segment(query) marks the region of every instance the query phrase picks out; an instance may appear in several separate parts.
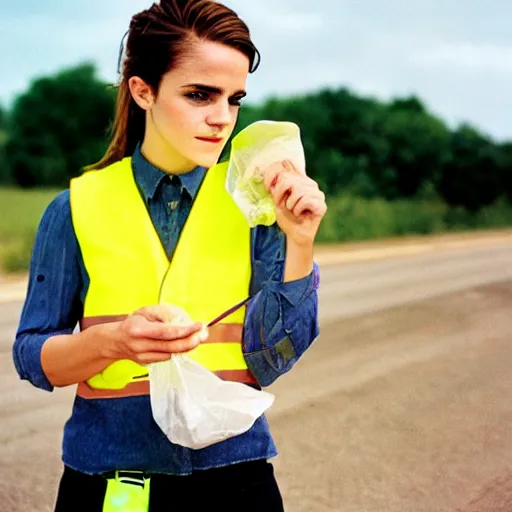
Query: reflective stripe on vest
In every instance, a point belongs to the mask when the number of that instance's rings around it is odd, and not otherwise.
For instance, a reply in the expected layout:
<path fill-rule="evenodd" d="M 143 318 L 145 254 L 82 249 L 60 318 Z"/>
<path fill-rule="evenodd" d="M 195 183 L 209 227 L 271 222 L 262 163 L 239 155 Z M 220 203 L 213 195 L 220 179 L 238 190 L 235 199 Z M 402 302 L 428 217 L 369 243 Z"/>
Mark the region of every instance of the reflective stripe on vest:
<path fill-rule="evenodd" d="M 134 180 L 130 157 L 101 170 L 89 172 L 71 182 L 70 193 L 73 224 L 90 282 L 84 305 L 84 317 L 81 322 L 82 329 L 106 321 L 119 320 L 141 307 L 158 303 L 170 303 L 184 308 L 195 321 L 208 321 L 248 295 L 251 275 L 250 227 L 225 188 L 227 164 L 219 164 L 208 170 L 181 235 L 170 264 Z M 187 354 L 224 379 L 255 383 L 243 356 L 241 342 L 245 307 L 225 319 L 212 330 L 210 340 Z M 132 361 L 123 360 L 115 362 L 98 375 L 79 385 L 79 394 L 85 398 L 95 398 L 102 394 L 114 397 L 148 393 L 147 368 Z"/>

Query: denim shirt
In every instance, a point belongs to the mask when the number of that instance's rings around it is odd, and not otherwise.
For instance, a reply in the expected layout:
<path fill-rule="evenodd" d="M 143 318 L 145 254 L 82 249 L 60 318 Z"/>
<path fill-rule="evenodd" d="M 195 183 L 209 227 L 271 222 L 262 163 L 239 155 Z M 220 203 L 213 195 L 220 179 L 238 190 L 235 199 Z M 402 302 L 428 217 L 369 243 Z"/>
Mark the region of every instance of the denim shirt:
<path fill-rule="evenodd" d="M 120 469 L 138 469 L 150 472 L 182 475 L 197 470 L 223 466 L 244 461 L 271 457 L 277 454 L 265 417 L 260 417 L 248 432 L 201 450 L 191 450 L 171 443 L 153 420 L 148 395 L 115 399 L 89 399 L 75 398 L 72 414 L 64 427 L 63 460 L 66 465 L 84 473 L 95 474 Z M 310 275 L 298 281 L 283 283 L 285 248 L 285 237 L 276 225 L 268 227 L 258 226 L 251 231 L 252 268 L 251 291 L 255 296 L 248 306 L 244 325 L 243 350 L 247 365 L 262 386 L 267 386 L 289 370 L 319 334 L 317 315 L 319 272 L 317 265 Z M 72 224 L 69 189 L 57 196 L 47 208 L 42 218 L 35 241 L 29 275 L 28 290 L 13 348 L 13 359 L 20 377 L 47 391 L 54 390 L 41 367 L 41 348 L 50 336 L 72 333 L 81 317 L 89 280 Z M 132 165 L 136 183 L 167 254 L 171 258 L 206 171 L 199 167 L 181 176 L 170 176 L 149 163 L 142 154 L 139 145 L 133 154 Z"/>

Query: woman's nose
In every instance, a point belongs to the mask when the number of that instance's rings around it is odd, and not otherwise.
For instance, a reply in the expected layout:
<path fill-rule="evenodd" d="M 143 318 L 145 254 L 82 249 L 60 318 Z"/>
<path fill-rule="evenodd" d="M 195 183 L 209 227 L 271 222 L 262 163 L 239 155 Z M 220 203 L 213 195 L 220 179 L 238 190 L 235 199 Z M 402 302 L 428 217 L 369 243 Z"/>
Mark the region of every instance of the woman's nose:
<path fill-rule="evenodd" d="M 220 102 L 213 110 L 208 117 L 207 122 L 210 126 L 217 126 L 221 129 L 228 125 L 232 123 L 232 114 L 229 103 Z"/>

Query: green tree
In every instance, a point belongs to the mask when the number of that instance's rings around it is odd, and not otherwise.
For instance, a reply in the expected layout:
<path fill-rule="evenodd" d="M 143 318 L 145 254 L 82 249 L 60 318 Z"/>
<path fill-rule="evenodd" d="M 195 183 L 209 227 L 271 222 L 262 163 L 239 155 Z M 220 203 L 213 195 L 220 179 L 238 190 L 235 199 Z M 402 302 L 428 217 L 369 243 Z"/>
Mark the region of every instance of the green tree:
<path fill-rule="evenodd" d="M 4 132 L 6 130 L 7 126 L 7 115 L 3 107 L 0 104 L 0 132 Z"/>
<path fill-rule="evenodd" d="M 395 101 L 383 112 L 380 127 L 380 133 L 387 147 L 387 152 L 372 165 L 372 177 L 381 195 L 389 199 L 415 196 L 422 187 L 428 182 L 437 182 L 449 154 L 450 133 L 442 121 L 427 113 L 417 101 L 410 100 L 406 101 Z"/>
<path fill-rule="evenodd" d="M 392 110 L 407 111 L 414 112 L 418 114 L 426 114 L 427 110 L 425 106 L 420 99 L 415 96 L 411 96 L 409 97 L 401 98 L 397 98 L 391 101 L 389 105 L 389 109 Z"/>
<path fill-rule="evenodd" d="M 8 167 L 5 155 L 5 145 L 7 140 L 8 128 L 8 120 L 7 113 L 1 105 L 0 107 L 0 184 L 9 184 L 11 181 L 11 175 L 9 167 Z"/>
<path fill-rule="evenodd" d="M 481 134 L 474 128 L 466 124 L 458 128 L 451 136 L 451 151 L 449 159 L 443 169 L 443 173 L 438 183 L 438 191 L 448 204 L 455 206 L 462 206 L 471 211 L 477 211 L 484 206 L 492 204 L 504 191 L 504 185 L 500 165 L 500 155 L 498 146 L 489 139 Z"/>
<path fill-rule="evenodd" d="M 379 103 L 371 99 L 358 97 L 345 88 L 335 89 L 323 89 L 313 97 L 312 108 L 312 116 L 316 110 L 322 111 L 322 118 L 317 125 L 316 139 L 319 149 L 334 149 L 348 157 L 358 157 L 363 155 L 367 156 L 376 136 L 376 124 L 380 108 Z"/>
<path fill-rule="evenodd" d="M 80 174 L 82 167 L 98 160 L 105 149 L 107 141 L 106 133 L 114 113 L 114 96 L 108 86 L 97 78 L 94 66 L 90 64 L 84 64 L 77 67 L 65 70 L 53 76 L 38 79 L 32 83 L 28 91 L 19 97 L 14 104 L 10 118 L 10 131 L 6 147 L 6 156 L 14 181 L 22 187 L 39 186 L 67 186 L 70 178 Z"/>
<path fill-rule="evenodd" d="M 499 173 L 504 190 L 505 194 L 511 203 L 512 201 L 512 142 L 507 142 L 501 144 L 497 147 L 499 167 Z"/>

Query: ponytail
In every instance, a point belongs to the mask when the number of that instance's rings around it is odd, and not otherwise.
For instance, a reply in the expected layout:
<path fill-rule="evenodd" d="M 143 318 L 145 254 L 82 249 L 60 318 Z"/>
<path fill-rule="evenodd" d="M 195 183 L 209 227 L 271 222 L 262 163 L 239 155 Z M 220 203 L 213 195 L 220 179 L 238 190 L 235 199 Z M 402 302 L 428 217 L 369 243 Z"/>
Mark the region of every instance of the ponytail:
<path fill-rule="evenodd" d="M 145 128 L 145 111 L 138 106 L 133 99 L 130 92 L 127 79 L 123 79 L 118 89 L 116 105 L 115 118 L 112 127 L 112 132 L 111 141 L 103 158 L 98 162 L 85 168 L 86 171 L 91 170 L 99 170 L 127 156 L 131 156 L 138 142 L 143 139 Z"/>

